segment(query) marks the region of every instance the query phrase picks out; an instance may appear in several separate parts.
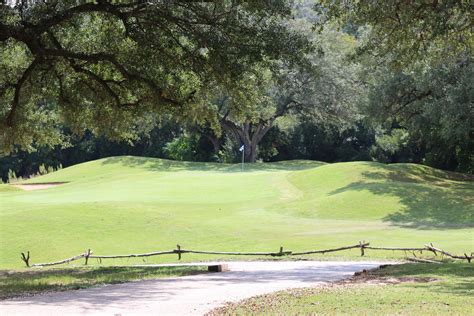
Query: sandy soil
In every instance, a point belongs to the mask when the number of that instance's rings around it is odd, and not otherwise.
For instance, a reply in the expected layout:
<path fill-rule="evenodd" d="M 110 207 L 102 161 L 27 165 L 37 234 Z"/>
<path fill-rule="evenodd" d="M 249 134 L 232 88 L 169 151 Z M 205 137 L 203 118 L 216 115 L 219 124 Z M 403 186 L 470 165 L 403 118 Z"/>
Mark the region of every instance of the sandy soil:
<path fill-rule="evenodd" d="M 39 190 L 45 189 L 58 186 L 64 184 L 68 182 L 53 182 L 49 183 L 45 183 L 25 184 L 12 184 L 10 185 L 21 189 L 26 191 Z"/>
<path fill-rule="evenodd" d="M 53 293 L 31 297 L 13 299 L 0 302 L 0 315 L 9 315 L 126 315 L 202 315 L 229 302 L 234 302 L 254 296 L 292 288 L 300 288 L 320 285 L 330 281 L 336 281 L 352 276 L 355 272 L 378 267 L 383 262 L 329 262 L 307 261 L 271 261 L 269 262 L 227 262 L 230 272 L 204 274 L 175 278 L 140 281 L 116 285 L 111 285 L 83 290 Z"/>

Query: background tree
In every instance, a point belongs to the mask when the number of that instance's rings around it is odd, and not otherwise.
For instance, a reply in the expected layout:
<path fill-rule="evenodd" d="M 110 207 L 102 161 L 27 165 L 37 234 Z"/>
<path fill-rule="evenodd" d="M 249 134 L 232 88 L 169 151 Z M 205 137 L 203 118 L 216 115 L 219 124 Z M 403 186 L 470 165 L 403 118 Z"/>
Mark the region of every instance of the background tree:
<path fill-rule="evenodd" d="M 472 48 L 474 41 L 472 29 L 472 4 L 467 1 L 394 1 L 390 2 L 382 1 L 368 2 L 326 1 L 322 0 L 315 6 L 325 18 L 319 21 L 321 26 L 328 20 L 337 20 L 343 28 L 348 28 L 358 36 L 361 43 L 356 62 L 362 62 L 366 70 L 361 79 L 366 81 L 369 89 L 368 102 L 363 108 L 363 112 L 374 124 L 376 130 L 385 129 L 377 139 L 380 143 L 374 150 L 379 153 L 384 152 L 393 158 L 388 161 L 410 161 L 426 163 L 436 167 L 469 172 L 474 171 L 474 114 L 472 85 L 473 81 Z M 382 148 L 399 148 L 399 152 L 391 152 Z"/>
<path fill-rule="evenodd" d="M 53 80 L 47 67 L 34 68 L 29 79 L 21 84 L 20 109 L 12 127 L 0 124 L 0 140 L 7 149 L 18 143 L 31 152 L 18 149 L 11 155 L 0 159 L 0 172 L 4 180 L 14 173 L 19 177 L 37 173 L 40 166 L 63 166 L 114 155 L 132 155 L 201 161 L 235 162 L 240 159 L 237 147 L 247 142 L 247 161 L 261 160 L 310 159 L 327 161 L 374 160 L 384 162 L 415 162 L 455 171 L 474 172 L 472 33 L 468 25 L 469 15 L 465 1 L 422 2 L 376 2 L 318 1 L 317 14 L 313 11 L 314 2 L 307 0 L 290 7 L 285 1 L 268 4 L 257 1 L 216 4 L 201 2 L 150 3 L 139 9 L 130 8 L 139 4 L 99 2 L 85 7 L 117 9 L 130 17 L 133 33 L 128 32 L 120 19 L 108 12 L 76 12 L 51 28 L 62 47 L 77 53 L 100 57 L 112 40 L 110 52 L 131 72 L 150 78 L 161 88 L 168 89 L 163 96 L 180 102 L 176 104 L 146 100 L 129 106 L 114 106 L 112 95 L 90 75 L 72 68 L 71 61 L 105 80 L 122 102 L 137 101 L 136 97 L 153 92 L 146 85 L 122 76 L 109 61 L 87 61 L 71 56 L 48 56 L 54 71 Z M 34 59 L 27 45 L 14 37 L 0 42 L 0 119 L 7 120 L 18 80 Z M 35 2 L 26 10 L 4 6 L 0 13 L 0 32 L 3 36 L 15 28 L 27 30 L 26 24 L 36 25 L 48 17 L 79 5 L 63 1 L 45 4 Z M 48 49 L 57 50 L 47 31 L 38 40 Z M 314 32 L 314 24 L 325 27 L 319 32 Z M 65 95 L 71 103 L 61 103 Z M 166 15 L 149 17 L 152 12 Z M 42 146 L 62 143 L 68 146 Z M 340 31 L 335 28 L 333 21 L 339 23 Z M 214 26 L 214 13 L 219 23 Z M 54 76 L 62 73 L 61 81 Z"/>
<path fill-rule="evenodd" d="M 338 22 L 346 29 L 356 29 L 361 26 L 366 26 L 370 27 L 369 37 L 360 48 L 360 52 L 368 53 L 377 56 L 391 56 L 390 63 L 393 67 L 410 64 L 415 60 L 430 60 L 434 62 L 447 56 L 451 56 L 471 50 L 474 39 L 472 29 L 472 17 L 473 5 L 471 1 L 459 0 L 451 0 L 405 1 L 401 0 L 385 1 L 381 0 L 369 1 L 320 0 L 316 3 L 315 8 L 321 18 L 315 22 L 321 27 L 325 26 L 328 20 Z"/>
<path fill-rule="evenodd" d="M 406 138 L 413 144 L 417 144 L 417 151 L 422 152 L 426 163 L 441 168 L 472 172 L 474 167 L 474 93 L 472 89 L 474 70 L 470 56 L 463 60 L 457 59 L 447 60 L 443 63 L 435 66 L 427 66 L 421 63 L 417 65 L 414 71 L 405 71 L 389 72 L 383 69 L 372 72 L 372 82 L 365 112 L 377 123 L 390 129 L 394 126 L 407 132 Z"/>
<path fill-rule="evenodd" d="M 347 55 L 355 49 L 355 40 L 350 36 L 329 28 L 317 37 L 311 36 L 311 23 L 307 20 L 294 22 L 293 29 L 298 29 L 300 33 L 306 34 L 311 42 L 317 47 L 313 52 L 306 55 L 305 62 L 296 65 L 282 61 L 276 61 L 268 68 L 256 68 L 234 84 L 231 89 L 222 89 L 215 92 L 214 103 L 209 106 L 215 114 L 214 122 L 218 122 L 218 131 L 223 131 L 233 138 L 236 144 L 245 146 L 245 161 L 255 162 L 258 155 L 258 145 L 273 126 L 280 123 L 288 125 L 289 120 L 295 122 L 301 119 L 310 120 L 322 126 L 338 126 L 341 130 L 353 124 L 358 118 L 357 105 L 363 94 L 363 86 L 357 77 L 359 69 L 357 64 L 351 64 L 346 59 Z"/>

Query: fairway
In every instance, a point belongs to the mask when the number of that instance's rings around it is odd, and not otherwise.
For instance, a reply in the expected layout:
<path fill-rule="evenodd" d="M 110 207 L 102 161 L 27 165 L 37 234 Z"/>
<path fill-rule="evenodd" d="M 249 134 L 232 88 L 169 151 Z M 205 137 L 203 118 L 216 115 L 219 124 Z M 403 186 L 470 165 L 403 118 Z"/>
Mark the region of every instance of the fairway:
<path fill-rule="evenodd" d="M 21 268 L 23 264 L 20 259 L 20 252 L 30 251 L 32 263 L 57 260 L 81 253 L 88 248 L 101 255 L 135 253 L 173 249 L 177 243 L 186 249 L 232 251 L 277 251 L 281 245 L 292 252 L 349 245 L 365 240 L 376 246 L 418 247 L 430 242 L 453 253 L 474 252 L 474 182 L 461 174 L 449 173 L 416 164 L 396 164 L 388 165 L 372 162 L 353 162 L 328 164 L 311 161 L 248 164 L 242 172 L 239 165 L 177 162 L 159 159 L 126 156 L 102 159 L 81 164 L 26 181 L 25 183 L 68 182 L 62 185 L 42 190 L 27 191 L 0 184 L 0 268 Z M 396 258 L 403 254 L 368 251 L 368 258 Z M 155 262 L 177 261 L 176 255 L 148 258 L 146 263 Z M 143 263 L 142 259 L 105 261 L 101 264 L 130 264 Z M 344 253 L 336 253 L 332 257 L 357 258 L 359 251 L 349 251 Z M 212 256 L 184 255 L 183 260 L 207 260 Z"/>

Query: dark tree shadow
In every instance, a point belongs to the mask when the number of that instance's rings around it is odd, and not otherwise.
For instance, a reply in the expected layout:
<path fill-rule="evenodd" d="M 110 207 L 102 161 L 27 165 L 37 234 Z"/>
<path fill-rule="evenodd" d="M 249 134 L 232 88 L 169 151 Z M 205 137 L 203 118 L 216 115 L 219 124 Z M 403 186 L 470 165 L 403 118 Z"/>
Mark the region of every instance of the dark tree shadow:
<path fill-rule="evenodd" d="M 415 264 L 411 263 L 409 264 L 393 265 L 385 269 L 376 270 L 381 276 L 408 277 L 434 277 L 438 280 L 430 285 L 430 289 L 438 292 L 447 293 L 458 295 L 470 295 L 474 289 L 474 284 L 471 280 L 474 276 L 474 269 L 470 263 L 445 263 L 440 265 L 434 264 Z M 413 284 L 412 287 L 419 288 L 423 288 L 426 285 L 422 283 L 419 285 Z M 444 279 L 452 279 L 452 282 L 443 282 Z"/>
<path fill-rule="evenodd" d="M 372 171 L 362 173 L 366 180 L 354 183 L 334 191 L 329 194 L 336 194 L 348 191 L 360 191 L 367 190 L 377 195 L 388 195 L 397 197 L 403 206 L 401 210 L 386 216 L 382 219 L 396 226 L 411 228 L 424 229 L 441 228 L 448 229 L 469 228 L 474 227 L 474 183 L 471 176 L 454 173 L 446 173 L 442 171 L 415 165 L 380 165 Z"/>
<path fill-rule="evenodd" d="M 121 164 L 125 166 L 146 168 L 146 170 L 163 172 L 182 171 L 209 171 L 229 173 L 242 172 L 241 164 L 210 163 L 211 162 L 197 162 L 177 161 L 162 159 L 152 159 L 143 157 L 125 156 L 120 156 L 118 157 L 111 157 L 106 159 L 101 163 L 106 164 Z M 297 170 L 304 170 L 318 167 L 324 165 L 323 162 L 303 160 L 297 160 L 291 161 L 269 163 L 244 163 L 244 172 L 268 171 Z"/>

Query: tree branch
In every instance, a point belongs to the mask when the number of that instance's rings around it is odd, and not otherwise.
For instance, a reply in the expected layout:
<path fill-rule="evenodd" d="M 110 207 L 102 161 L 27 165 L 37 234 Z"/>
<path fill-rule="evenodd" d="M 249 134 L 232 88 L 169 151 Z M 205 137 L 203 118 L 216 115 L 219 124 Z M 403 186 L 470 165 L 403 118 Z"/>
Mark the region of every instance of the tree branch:
<path fill-rule="evenodd" d="M 16 113 L 17 110 L 20 105 L 20 96 L 21 90 L 24 84 L 29 78 L 35 67 L 40 63 L 41 59 L 42 58 L 38 57 L 33 60 L 33 61 L 25 70 L 20 78 L 15 85 L 15 89 L 14 96 L 12 104 L 12 106 L 6 119 L 6 124 L 8 127 L 12 127 L 13 123 Z"/>
<path fill-rule="evenodd" d="M 416 101 L 419 101 L 431 95 L 432 94 L 432 90 L 429 90 L 419 95 L 415 95 L 415 93 L 413 90 L 410 94 L 413 96 L 412 98 L 408 100 L 399 107 L 397 108 L 393 114 L 398 114 L 403 111 L 406 107 Z"/>

